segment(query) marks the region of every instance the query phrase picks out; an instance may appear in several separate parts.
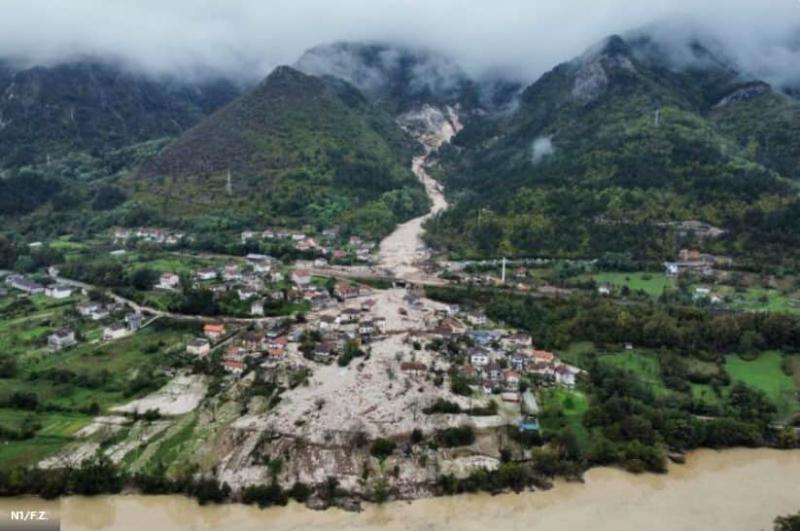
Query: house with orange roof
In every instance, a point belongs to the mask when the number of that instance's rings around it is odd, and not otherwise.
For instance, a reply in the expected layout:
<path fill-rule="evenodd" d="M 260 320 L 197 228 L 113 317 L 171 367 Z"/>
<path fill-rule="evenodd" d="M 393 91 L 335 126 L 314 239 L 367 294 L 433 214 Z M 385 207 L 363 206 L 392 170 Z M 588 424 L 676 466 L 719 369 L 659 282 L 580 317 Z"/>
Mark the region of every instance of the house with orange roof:
<path fill-rule="evenodd" d="M 225 334 L 225 324 L 220 324 L 208 323 L 204 325 L 203 332 L 205 336 L 212 340 L 217 340 Z"/>

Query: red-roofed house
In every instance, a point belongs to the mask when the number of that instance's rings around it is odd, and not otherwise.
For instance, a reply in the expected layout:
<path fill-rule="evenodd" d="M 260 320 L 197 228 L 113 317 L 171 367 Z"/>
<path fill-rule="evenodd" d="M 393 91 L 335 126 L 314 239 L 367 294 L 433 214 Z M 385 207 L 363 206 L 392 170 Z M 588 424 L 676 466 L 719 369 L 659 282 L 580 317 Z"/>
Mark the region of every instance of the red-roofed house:
<path fill-rule="evenodd" d="M 310 284 L 311 280 L 311 276 L 310 271 L 306 270 L 299 269 L 292 272 L 291 279 L 296 285 L 300 286 L 304 286 Z"/>
<path fill-rule="evenodd" d="M 540 350 L 533 350 L 533 357 L 536 362 L 540 362 L 551 363 L 555 360 L 555 355 L 551 352 Z"/>
<path fill-rule="evenodd" d="M 225 328 L 224 324 L 217 324 L 209 323 L 204 325 L 203 331 L 204 335 L 210 339 L 215 340 L 219 339 L 223 335 L 225 334 Z"/>
<path fill-rule="evenodd" d="M 244 371 L 245 367 L 245 363 L 241 361 L 233 360 L 224 360 L 223 363 L 223 367 L 225 371 L 231 373 L 235 375 L 241 375 Z"/>

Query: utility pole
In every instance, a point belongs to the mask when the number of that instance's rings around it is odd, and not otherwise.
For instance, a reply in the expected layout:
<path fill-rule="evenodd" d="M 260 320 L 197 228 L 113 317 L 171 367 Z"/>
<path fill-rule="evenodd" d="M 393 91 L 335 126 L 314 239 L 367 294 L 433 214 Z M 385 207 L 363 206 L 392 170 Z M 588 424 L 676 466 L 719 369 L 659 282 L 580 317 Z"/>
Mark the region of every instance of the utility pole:
<path fill-rule="evenodd" d="M 502 284 L 506 284 L 506 269 L 507 261 L 506 257 L 502 257 L 502 267 L 501 280 Z"/>
<path fill-rule="evenodd" d="M 660 108 L 655 111 L 654 123 L 655 127 L 658 127 L 660 123 Z"/>
<path fill-rule="evenodd" d="M 230 169 L 228 169 L 227 174 L 226 191 L 228 196 L 232 195 L 232 184 L 231 173 Z"/>

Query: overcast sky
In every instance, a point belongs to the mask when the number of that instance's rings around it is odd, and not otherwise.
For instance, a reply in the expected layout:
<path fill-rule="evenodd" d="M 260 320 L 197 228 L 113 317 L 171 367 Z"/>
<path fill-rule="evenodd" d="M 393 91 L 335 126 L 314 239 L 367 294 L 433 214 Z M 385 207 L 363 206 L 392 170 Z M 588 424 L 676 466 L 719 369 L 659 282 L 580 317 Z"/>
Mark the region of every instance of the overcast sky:
<path fill-rule="evenodd" d="M 0 0 L 0 55 L 41 63 L 57 61 L 79 54 L 115 57 L 153 72 L 188 72 L 202 69 L 262 76 L 278 64 L 292 63 L 302 51 L 314 45 L 335 40 L 382 39 L 429 47 L 452 55 L 474 76 L 496 67 L 530 81 L 559 62 L 567 60 L 605 36 L 666 19 L 680 18 L 682 28 L 697 27 L 726 44 L 737 59 L 750 69 L 800 74 L 800 0 Z M 786 45 L 794 41 L 794 50 Z"/>

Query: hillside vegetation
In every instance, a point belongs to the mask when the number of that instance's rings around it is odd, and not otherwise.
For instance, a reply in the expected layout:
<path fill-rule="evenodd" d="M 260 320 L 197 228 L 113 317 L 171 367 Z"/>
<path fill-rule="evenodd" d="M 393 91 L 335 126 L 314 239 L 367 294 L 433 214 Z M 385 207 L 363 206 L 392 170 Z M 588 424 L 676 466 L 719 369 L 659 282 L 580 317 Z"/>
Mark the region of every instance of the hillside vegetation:
<path fill-rule="evenodd" d="M 530 255 L 597 256 L 607 252 L 628 252 L 642 260 L 658 261 L 672 257 L 681 246 L 700 244 L 690 237 L 679 238 L 674 223 L 697 219 L 725 229 L 724 236 L 701 243 L 710 252 L 794 263 L 797 234 L 792 228 L 800 221 L 800 205 L 792 182 L 797 170 L 797 101 L 739 75 L 699 46 L 692 49 L 697 65 L 674 67 L 651 43 L 614 37 L 579 58 L 556 67 L 524 91 L 517 111 L 508 118 L 476 120 L 466 127 L 443 158 L 442 176 L 455 200 L 455 207 L 429 224 L 429 242 L 464 256 Z"/>
<path fill-rule="evenodd" d="M 414 143 L 393 122 L 389 116 L 371 105 L 355 88 L 343 82 L 327 82 L 286 67 L 279 67 L 253 90 L 204 120 L 181 136 L 145 165 L 137 177 L 129 182 L 135 197 L 160 209 L 162 213 L 201 217 L 233 212 L 253 223 L 286 223 L 345 224 L 361 235 L 378 236 L 391 230 L 396 223 L 424 212 L 428 205 L 424 191 L 409 169 Z"/>
<path fill-rule="evenodd" d="M 128 72 L 116 66 L 100 62 L 84 61 L 46 67 L 41 66 L 17 70 L 8 65 L 0 65 L 0 169 L 14 169 L 34 165 L 48 165 L 67 155 L 80 153 L 99 158 L 106 152 L 152 139 L 177 135 L 197 122 L 204 116 L 236 97 L 240 89 L 230 81 L 212 80 L 192 84 L 168 79 L 155 79 Z"/>

